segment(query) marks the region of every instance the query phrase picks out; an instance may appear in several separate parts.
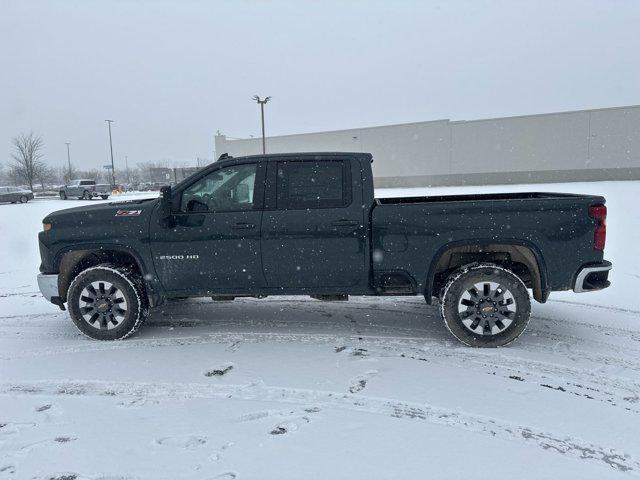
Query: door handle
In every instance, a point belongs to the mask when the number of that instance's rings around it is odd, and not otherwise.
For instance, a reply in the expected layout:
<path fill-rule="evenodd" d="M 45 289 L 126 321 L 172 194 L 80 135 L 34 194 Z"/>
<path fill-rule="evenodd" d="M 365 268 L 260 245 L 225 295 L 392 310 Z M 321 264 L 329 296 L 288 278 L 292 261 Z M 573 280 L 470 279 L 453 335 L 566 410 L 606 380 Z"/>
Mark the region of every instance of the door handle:
<path fill-rule="evenodd" d="M 334 226 L 343 227 L 351 227 L 359 225 L 359 222 L 355 221 L 346 220 L 346 219 L 336 221 L 332 222 L 333 227 Z"/>
<path fill-rule="evenodd" d="M 236 223 L 231 227 L 234 229 L 251 229 L 255 228 L 256 224 L 246 223 L 238 222 L 240 223 Z"/>

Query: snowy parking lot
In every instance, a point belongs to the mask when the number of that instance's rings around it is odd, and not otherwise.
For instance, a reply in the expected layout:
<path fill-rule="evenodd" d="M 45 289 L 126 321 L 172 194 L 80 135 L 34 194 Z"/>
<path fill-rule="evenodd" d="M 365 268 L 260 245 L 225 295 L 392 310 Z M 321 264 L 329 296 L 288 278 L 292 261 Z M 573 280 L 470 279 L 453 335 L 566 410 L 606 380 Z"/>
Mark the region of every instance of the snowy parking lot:
<path fill-rule="evenodd" d="M 613 261 L 612 288 L 592 294 L 554 293 L 547 304 L 532 303 L 532 319 L 524 335 L 508 348 L 472 350 L 456 342 L 445 329 L 436 306 L 427 306 L 422 297 L 386 298 L 353 298 L 348 302 L 323 302 L 304 297 L 275 297 L 219 302 L 203 299 L 170 302 L 153 312 L 145 327 L 128 341 L 94 342 L 79 334 L 66 314 L 42 299 L 35 284 L 39 261 L 36 234 L 46 213 L 90 202 L 37 199 L 24 205 L 0 204 L 0 478 L 112 479 L 411 478 L 571 478 L 590 479 L 623 478 L 640 475 L 640 259 L 640 214 L 636 208 L 640 182 L 602 182 L 530 186 L 411 189 L 412 195 L 452 192 L 536 190 L 604 194 L 609 208 L 606 259 Z M 408 194 L 407 189 L 376 192 L 386 196 Z"/>

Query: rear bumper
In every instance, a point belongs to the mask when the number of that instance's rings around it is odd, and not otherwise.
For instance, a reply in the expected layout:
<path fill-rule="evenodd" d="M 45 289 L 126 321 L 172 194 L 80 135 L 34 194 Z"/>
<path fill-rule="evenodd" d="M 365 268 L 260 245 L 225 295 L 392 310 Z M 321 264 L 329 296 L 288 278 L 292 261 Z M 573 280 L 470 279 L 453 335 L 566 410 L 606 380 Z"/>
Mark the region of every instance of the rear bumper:
<path fill-rule="evenodd" d="M 600 290 L 608 287 L 610 284 L 608 277 L 609 272 L 612 268 L 611 262 L 607 261 L 603 261 L 596 264 L 592 264 L 582 267 L 577 273 L 573 288 L 573 291 L 577 293 Z"/>

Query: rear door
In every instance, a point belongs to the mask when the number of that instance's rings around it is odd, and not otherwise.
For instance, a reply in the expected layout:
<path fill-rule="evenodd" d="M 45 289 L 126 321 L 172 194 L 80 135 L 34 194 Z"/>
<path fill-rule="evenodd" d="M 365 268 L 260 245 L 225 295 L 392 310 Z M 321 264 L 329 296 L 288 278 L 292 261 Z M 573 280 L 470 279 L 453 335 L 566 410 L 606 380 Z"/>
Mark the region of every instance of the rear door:
<path fill-rule="evenodd" d="M 366 233 L 359 168 L 356 161 L 349 158 L 332 157 L 326 160 L 288 158 L 269 162 L 267 186 L 269 204 L 263 215 L 262 228 L 262 246 L 264 270 L 268 285 L 294 291 L 298 289 L 316 289 L 320 291 L 335 288 L 339 291 L 345 287 L 366 286 L 368 282 L 366 263 Z M 352 179 L 358 179 L 355 189 Z"/>

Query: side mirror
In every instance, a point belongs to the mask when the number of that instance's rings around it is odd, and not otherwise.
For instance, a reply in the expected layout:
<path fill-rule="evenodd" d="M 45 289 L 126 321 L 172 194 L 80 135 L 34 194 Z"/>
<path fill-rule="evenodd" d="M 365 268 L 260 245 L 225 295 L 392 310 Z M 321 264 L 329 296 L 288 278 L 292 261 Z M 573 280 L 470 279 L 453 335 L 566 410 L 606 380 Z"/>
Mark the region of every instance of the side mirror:
<path fill-rule="evenodd" d="M 172 215 L 172 191 L 171 186 L 163 186 L 160 190 L 160 200 L 159 215 L 160 221 L 163 226 L 170 227 L 172 222 L 171 223 Z"/>

